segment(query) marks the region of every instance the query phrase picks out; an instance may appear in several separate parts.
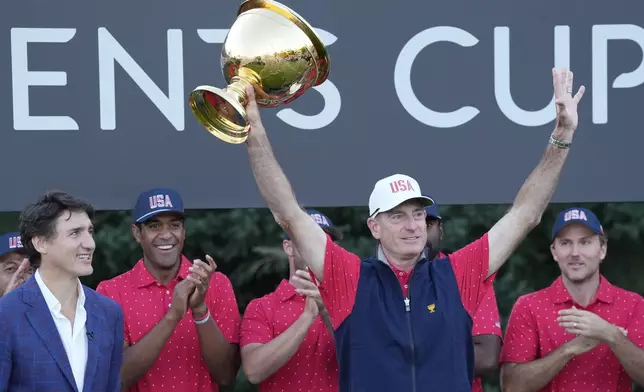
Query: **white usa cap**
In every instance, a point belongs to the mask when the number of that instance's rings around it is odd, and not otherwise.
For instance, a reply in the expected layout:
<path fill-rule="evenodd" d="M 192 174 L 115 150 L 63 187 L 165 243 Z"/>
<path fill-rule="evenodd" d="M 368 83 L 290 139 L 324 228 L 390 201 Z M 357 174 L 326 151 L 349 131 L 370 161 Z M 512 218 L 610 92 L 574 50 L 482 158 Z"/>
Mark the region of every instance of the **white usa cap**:
<path fill-rule="evenodd" d="M 426 206 L 434 205 L 434 201 L 430 198 L 421 194 L 420 188 L 416 180 L 406 175 L 400 174 L 395 174 L 378 181 L 375 185 L 369 199 L 369 212 L 371 217 L 375 217 L 376 213 L 386 212 L 407 201 L 413 199 L 419 199 Z"/>

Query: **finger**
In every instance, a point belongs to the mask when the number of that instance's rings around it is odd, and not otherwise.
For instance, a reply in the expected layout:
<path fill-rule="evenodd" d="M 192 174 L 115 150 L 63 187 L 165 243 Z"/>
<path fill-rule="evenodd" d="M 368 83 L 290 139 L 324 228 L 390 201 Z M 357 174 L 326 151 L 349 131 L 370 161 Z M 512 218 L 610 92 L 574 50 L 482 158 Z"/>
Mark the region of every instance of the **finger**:
<path fill-rule="evenodd" d="M 292 278 L 292 282 L 297 288 L 310 289 L 314 289 L 317 287 L 309 280 L 307 280 L 300 277 L 301 276 L 294 275 Z"/>
<path fill-rule="evenodd" d="M 198 259 L 196 260 L 195 260 L 193 264 L 189 269 L 192 272 L 202 271 L 205 275 L 203 276 L 207 277 L 212 271 L 209 265 L 202 261 Z"/>
<path fill-rule="evenodd" d="M 553 77 L 553 87 L 555 98 L 559 98 L 561 95 L 561 88 L 559 78 L 559 73 L 557 69 L 553 67 L 552 71 Z"/>
<path fill-rule="evenodd" d="M 190 276 L 193 276 L 197 278 L 202 282 L 207 282 L 209 277 L 209 275 L 203 268 L 199 267 L 195 267 L 191 272 Z"/>
<path fill-rule="evenodd" d="M 582 85 L 579 89 L 578 91 L 573 98 L 575 102 L 575 103 L 579 103 L 583 96 L 585 92 L 585 86 Z"/>
<path fill-rule="evenodd" d="M 303 289 L 296 289 L 296 292 L 299 294 L 309 297 L 315 297 L 319 294 L 317 290 Z"/>
<path fill-rule="evenodd" d="M 585 326 L 584 325 L 577 322 L 567 321 L 565 322 L 560 322 L 559 324 L 562 328 L 566 329 L 585 330 Z"/>
<path fill-rule="evenodd" d="M 560 323 L 569 322 L 580 323 L 581 323 L 585 320 L 581 317 L 576 315 L 567 315 L 565 316 L 561 316 L 557 318 L 557 321 Z"/>
<path fill-rule="evenodd" d="M 568 94 L 572 94 L 573 83 L 574 75 L 572 71 L 571 71 L 567 73 L 566 82 L 566 93 Z"/>
<path fill-rule="evenodd" d="M 311 281 L 311 279 L 310 275 L 307 271 L 303 270 L 297 270 L 296 273 L 297 276 L 300 277 L 305 280 L 310 281 Z"/>
<path fill-rule="evenodd" d="M 246 107 L 247 105 L 247 109 L 253 110 L 257 110 L 257 105 L 255 93 L 254 88 L 253 86 L 250 86 L 246 88 L 247 98 L 248 96 Z"/>
<path fill-rule="evenodd" d="M 559 311 L 558 315 L 563 316 L 570 315 L 575 316 L 579 316 L 579 317 L 583 316 L 588 312 L 574 308 L 570 308 L 572 309 L 566 309 Z"/>
<path fill-rule="evenodd" d="M 566 332 L 572 334 L 579 336 L 587 336 L 587 334 L 585 331 L 578 328 L 565 328 Z"/>
<path fill-rule="evenodd" d="M 24 273 L 29 269 L 30 265 L 29 259 L 27 258 L 25 258 L 21 263 L 18 268 L 16 272 L 16 273 L 20 275 Z"/>
<path fill-rule="evenodd" d="M 201 285 L 201 281 L 198 277 L 193 274 L 191 274 L 184 280 L 186 280 L 191 283 L 192 283 L 192 287 L 187 286 L 186 289 L 186 291 L 198 286 Z"/>
<path fill-rule="evenodd" d="M 217 265 L 213 258 L 209 255 L 206 255 L 206 259 L 212 271 L 215 271 L 217 267 Z"/>

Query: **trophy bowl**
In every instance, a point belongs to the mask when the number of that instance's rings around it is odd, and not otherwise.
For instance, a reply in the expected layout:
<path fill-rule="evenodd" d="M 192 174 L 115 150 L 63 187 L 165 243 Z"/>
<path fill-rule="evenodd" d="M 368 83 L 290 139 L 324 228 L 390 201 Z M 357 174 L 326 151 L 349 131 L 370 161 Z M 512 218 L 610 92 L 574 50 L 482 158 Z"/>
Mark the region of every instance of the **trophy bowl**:
<path fill-rule="evenodd" d="M 321 85 L 328 77 L 330 60 L 324 43 L 312 27 L 299 15 L 284 5 L 272 0 L 247 0 L 242 3 L 238 11 L 236 20 L 229 30 L 221 50 L 221 66 L 227 87 L 222 89 L 206 85 L 199 86 L 192 91 L 189 98 L 190 106 L 197 119 L 211 134 L 228 143 L 237 144 L 242 143 L 247 139 L 249 131 L 249 123 L 245 108 L 247 98 L 246 87 L 253 86 L 258 107 L 274 107 L 291 102 L 313 86 Z"/>

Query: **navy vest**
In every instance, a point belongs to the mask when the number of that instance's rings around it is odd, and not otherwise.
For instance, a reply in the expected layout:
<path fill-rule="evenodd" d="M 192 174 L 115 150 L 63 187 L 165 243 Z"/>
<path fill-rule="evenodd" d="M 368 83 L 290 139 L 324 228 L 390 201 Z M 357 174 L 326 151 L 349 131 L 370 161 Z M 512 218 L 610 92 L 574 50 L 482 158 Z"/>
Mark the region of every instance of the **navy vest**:
<path fill-rule="evenodd" d="M 362 261 L 355 303 L 352 312 L 336 330 L 336 344 L 339 366 L 340 392 L 421 392 L 471 392 L 474 375 L 474 351 L 472 337 L 472 319 L 463 306 L 454 273 L 448 257 L 429 262 L 424 258 L 416 264 L 410 279 L 409 288 L 409 302 L 407 306 L 399 281 L 390 267 L 376 258 L 371 257 Z"/>

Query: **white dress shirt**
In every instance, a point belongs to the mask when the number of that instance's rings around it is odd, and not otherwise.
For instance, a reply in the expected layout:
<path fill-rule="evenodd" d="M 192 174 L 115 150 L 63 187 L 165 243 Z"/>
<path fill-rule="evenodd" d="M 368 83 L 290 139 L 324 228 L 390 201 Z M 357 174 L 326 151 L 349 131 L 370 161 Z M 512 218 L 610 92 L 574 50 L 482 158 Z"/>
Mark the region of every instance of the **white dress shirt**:
<path fill-rule="evenodd" d="M 84 306 L 85 302 L 85 293 L 79 280 L 78 283 L 79 291 L 73 328 L 69 319 L 64 316 L 61 311 L 61 304 L 45 284 L 38 270 L 35 271 L 35 279 L 47 304 L 61 339 L 67 355 L 78 390 L 83 391 L 84 380 L 88 354 L 88 345 L 86 332 L 86 326 L 87 314 Z"/>

